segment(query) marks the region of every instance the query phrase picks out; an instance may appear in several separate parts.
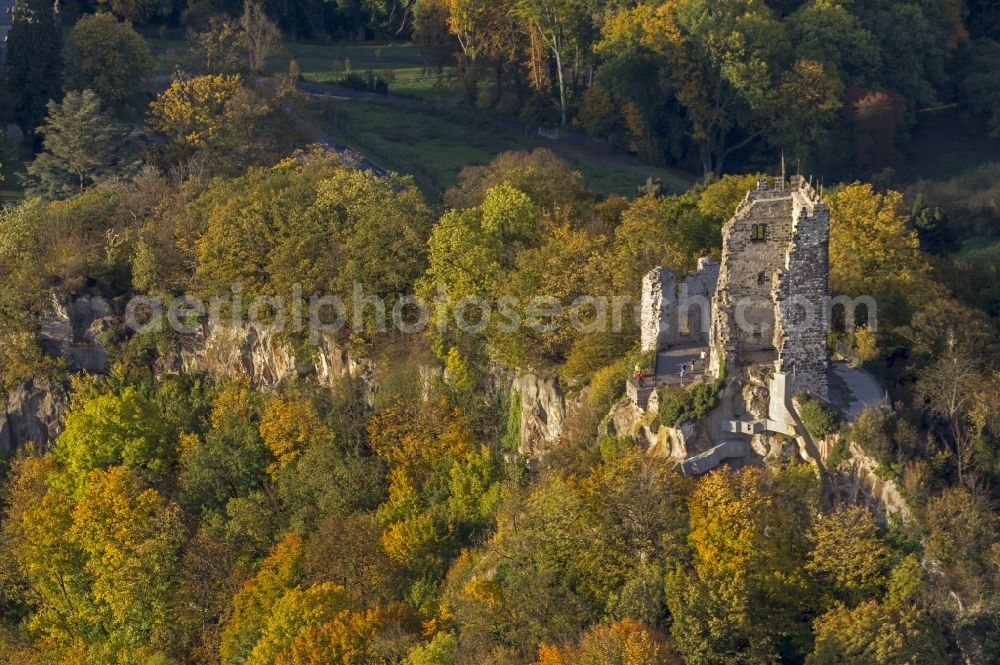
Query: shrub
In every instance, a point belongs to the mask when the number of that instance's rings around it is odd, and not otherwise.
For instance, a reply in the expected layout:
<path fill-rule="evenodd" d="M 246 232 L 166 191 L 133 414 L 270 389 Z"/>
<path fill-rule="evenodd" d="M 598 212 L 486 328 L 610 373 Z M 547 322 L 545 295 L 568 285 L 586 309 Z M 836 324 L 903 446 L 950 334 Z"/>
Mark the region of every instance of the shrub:
<path fill-rule="evenodd" d="M 882 411 L 875 409 L 866 409 L 851 425 L 846 434 L 848 440 L 856 443 L 884 466 L 888 466 L 893 460 L 893 441 L 889 434 L 893 426 L 891 419 Z"/>
<path fill-rule="evenodd" d="M 833 447 L 827 460 L 827 467 L 831 470 L 835 470 L 850 458 L 850 446 L 847 437 L 840 437 Z"/>
<path fill-rule="evenodd" d="M 807 399 L 801 402 L 799 409 L 799 414 L 803 423 L 810 434 L 815 438 L 823 438 L 837 431 L 839 426 L 837 414 L 816 400 Z"/>
<path fill-rule="evenodd" d="M 368 71 L 363 74 L 355 73 L 350 73 L 336 84 L 361 92 L 370 92 L 384 95 L 389 93 L 389 83 L 382 75 L 376 75 L 373 71 Z"/>
<path fill-rule="evenodd" d="M 659 417 L 662 424 L 671 427 L 677 427 L 685 422 L 693 420 L 700 420 L 706 417 L 718 404 L 718 387 L 717 383 L 709 384 L 696 384 L 688 389 L 672 387 L 664 387 L 660 395 L 659 408 Z"/>
<path fill-rule="evenodd" d="M 501 442 L 503 451 L 508 452 L 516 452 L 520 449 L 522 399 L 520 391 L 516 389 L 512 389 L 509 398 L 508 414 Z"/>
<path fill-rule="evenodd" d="M 599 409 L 608 409 L 623 394 L 626 380 L 629 375 L 629 366 L 627 360 L 620 360 L 594 373 L 590 382 L 590 391 L 587 398 L 588 402 L 594 405 Z"/>

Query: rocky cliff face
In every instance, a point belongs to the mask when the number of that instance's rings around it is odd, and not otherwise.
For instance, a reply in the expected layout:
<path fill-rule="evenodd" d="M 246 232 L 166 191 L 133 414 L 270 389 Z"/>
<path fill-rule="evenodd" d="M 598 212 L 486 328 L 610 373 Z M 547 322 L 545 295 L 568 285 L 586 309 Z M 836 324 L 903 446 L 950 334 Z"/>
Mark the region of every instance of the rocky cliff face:
<path fill-rule="evenodd" d="M 300 359 L 276 335 L 260 332 L 250 325 L 207 327 L 198 333 L 184 338 L 179 349 L 168 353 L 157 360 L 156 369 L 163 373 L 186 373 L 202 371 L 219 378 L 247 377 L 258 387 L 273 388 L 293 379 L 310 377 L 322 385 L 334 387 L 339 380 L 348 377 L 365 380 L 370 389 L 374 391 L 373 365 L 366 361 L 354 359 L 345 347 L 330 339 L 323 339 L 309 357 Z"/>
<path fill-rule="evenodd" d="M 41 319 L 39 326 L 39 336 L 43 349 L 51 355 L 65 359 L 70 370 L 77 371 L 82 370 L 94 373 L 105 373 L 108 368 L 108 354 L 104 344 L 105 336 L 113 333 L 121 327 L 121 318 L 117 316 L 111 303 L 99 297 L 87 296 L 76 298 L 53 294 L 49 311 Z"/>
<path fill-rule="evenodd" d="M 859 503 L 867 506 L 884 521 L 891 517 L 897 517 L 905 522 L 909 521 L 912 515 L 908 504 L 898 486 L 893 480 L 880 478 L 878 474 L 879 463 L 856 444 L 852 443 L 850 447 L 850 458 L 839 464 L 837 469 L 831 471 L 831 488 L 836 500 L 848 503 Z M 825 465 L 840 435 L 834 435 L 819 443 L 820 451 Z"/>
<path fill-rule="evenodd" d="M 179 348 L 164 355 L 156 361 L 155 370 L 161 373 L 204 372 L 218 378 L 248 377 L 258 387 L 273 388 L 295 378 L 309 377 L 322 385 L 335 387 L 342 378 L 349 377 L 360 380 L 369 402 L 377 389 L 373 363 L 353 358 L 346 348 L 332 339 L 324 339 L 307 360 L 300 360 L 274 335 L 261 333 L 249 326 L 206 328 L 197 334 L 183 337 Z M 120 335 L 124 329 L 122 316 L 110 302 L 95 296 L 71 297 L 53 294 L 50 309 L 40 320 L 39 336 L 43 349 L 52 356 L 63 358 L 69 371 L 105 374 L 109 368 L 108 338 Z M 0 451 L 9 453 L 30 442 L 45 448 L 59 433 L 68 402 L 65 387 L 56 383 L 27 382 L 9 393 L 5 404 L 0 402 Z M 432 368 L 421 368 L 421 377 L 434 375 Z"/>
<path fill-rule="evenodd" d="M 538 460 L 554 448 L 558 446 L 566 430 L 567 424 L 586 397 L 586 389 L 575 396 L 564 395 L 557 378 L 544 378 L 531 374 L 513 380 L 510 390 L 519 392 L 521 400 L 520 436 L 519 453 Z"/>
<path fill-rule="evenodd" d="M 9 454 L 30 442 L 44 449 L 61 432 L 61 422 L 68 405 L 67 395 L 63 387 L 57 384 L 39 384 L 29 381 L 9 393 L 3 406 L 3 411 L 0 415 L 0 453 Z"/>
<path fill-rule="evenodd" d="M 631 438 L 644 448 L 650 448 L 657 445 L 661 438 L 661 433 L 668 428 L 661 428 L 655 411 L 651 412 L 642 409 L 629 399 L 623 399 L 614 405 L 609 413 L 605 426 L 609 434 Z"/>

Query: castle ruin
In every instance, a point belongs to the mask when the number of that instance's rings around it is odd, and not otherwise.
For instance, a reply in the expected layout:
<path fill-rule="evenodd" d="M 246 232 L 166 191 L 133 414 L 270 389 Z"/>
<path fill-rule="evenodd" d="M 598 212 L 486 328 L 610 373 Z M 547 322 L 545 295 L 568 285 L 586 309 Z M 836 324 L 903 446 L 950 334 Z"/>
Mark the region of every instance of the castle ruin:
<path fill-rule="evenodd" d="M 710 334 L 710 372 L 717 377 L 726 368 L 744 364 L 774 364 L 775 373 L 785 377 L 787 391 L 807 392 L 824 399 L 828 398 L 827 336 L 829 329 L 827 306 L 829 261 L 829 211 L 813 187 L 801 176 L 793 176 L 787 189 L 783 178 L 770 185 L 768 178 L 761 178 L 737 208 L 735 215 L 724 227 L 721 271 L 713 300 Z"/>
<path fill-rule="evenodd" d="M 738 206 L 733 217 L 724 225 L 721 263 L 706 257 L 698 261 L 698 270 L 679 281 L 668 268 L 655 267 L 643 279 L 641 305 L 642 350 L 654 353 L 653 377 L 630 380 L 628 393 L 637 407 L 646 411 L 656 409 L 656 388 L 661 385 L 683 385 L 725 377 L 727 381 L 708 435 L 712 447 L 679 463 L 683 474 L 698 475 L 726 460 L 746 457 L 756 441 L 772 433 L 794 438 L 804 434 L 792 396 L 803 392 L 825 401 L 830 401 L 830 370 L 827 343 L 829 329 L 828 292 L 829 211 L 810 183 L 798 175 L 789 180 L 763 177 Z M 754 383 L 748 394 L 744 383 Z"/>

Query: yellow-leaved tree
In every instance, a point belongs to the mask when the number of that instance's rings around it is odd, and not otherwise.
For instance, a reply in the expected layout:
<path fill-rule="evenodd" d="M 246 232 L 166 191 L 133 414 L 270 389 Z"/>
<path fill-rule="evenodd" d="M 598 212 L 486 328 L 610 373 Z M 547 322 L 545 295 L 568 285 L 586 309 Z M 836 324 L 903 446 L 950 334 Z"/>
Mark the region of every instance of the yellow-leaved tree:
<path fill-rule="evenodd" d="M 27 627 L 41 662 L 141 662 L 169 650 L 172 600 L 177 580 L 178 552 L 184 536 L 178 507 L 144 484 L 135 472 L 124 466 L 90 472 L 75 498 L 56 487 L 44 488 L 53 469 L 53 459 L 28 458 L 16 462 L 4 534 L 35 608 Z"/>
<path fill-rule="evenodd" d="M 333 439 L 334 434 L 322 419 L 313 404 L 308 398 L 291 396 L 276 396 L 269 401 L 263 415 L 259 428 L 261 437 L 276 460 L 268 465 L 268 473 L 273 477 L 283 468 L 297 460 L 304 451 L 316 445 Z"/>
<path fill-rule="evenodd" d="M 582 663 L 589 665 L 680 665 L 681 661 L 665 638 L 654 629 L 632 619 L 624 619 L 609 625 L 598 625 L 588 630 L 577 647 L 560 648 L 548 645 L 541 645 L 535 665 L 574 665 Z"/>
<path fill-rule="evenodd" d="M 260 156 L 255 153 L 267 152 L 267 132 L 262 131 L 264 119 L 273 109 L 268 99 L 246 83 L 240 75 L 205 75 L 192 78 L 175 80 L 151 105 L 150 124 L 153 129 L 167 137 L 170 142 L 165 151 L 165 157 L 168 162 L 184 160 L 197 154 L 209 168 L 221 172 L 237 171 Z"/>
<path fill-rule="evenodd" d="M 913 311 L 930 298 L 941 295 L 943 288 L 932 280 L 930 264 L 920 251 L 918 236 L 909 224 L 903 210 L 902 194 L 896 191 L 876 192 L 870 184 L 854 183 L 835 190 L 828 197 L 830 212 L 830 287 L 833 295 L 870 296 L 876 299 L 879 316 L 894 324 L 907 323 Z"/>

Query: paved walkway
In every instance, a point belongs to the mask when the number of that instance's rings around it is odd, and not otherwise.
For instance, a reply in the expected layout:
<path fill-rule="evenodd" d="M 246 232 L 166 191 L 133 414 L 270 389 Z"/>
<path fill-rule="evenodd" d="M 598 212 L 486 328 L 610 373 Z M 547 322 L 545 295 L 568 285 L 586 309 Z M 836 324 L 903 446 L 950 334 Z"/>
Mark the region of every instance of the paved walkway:
<path fill-rule="evenodd" d="M 683 381 L 684 385 L 703 381 L 708 357 L 708 347 L 697 342 L 677 344 L 657 354 L 655 364 L 655 375 L 656 385 L 682 385 L 680 374 L 681 366 L 685 366 L 685 377 Z M 706 354 L 706 359 L 704 363 L 699 359 L 703 350 Z"/>
<path fill-rule="evenodd" d="M 852 421 L 858 417 L 866 408 L 887 405 L 887 394 L 876 378 L 864 369 L 853 367 L 846 363 L 839 362 L 831 364 L 831 371 L 834 376 L 845 384 L 849 395 L 836 395 L 831 391 L 835 403 L 847 420 Z"/>

